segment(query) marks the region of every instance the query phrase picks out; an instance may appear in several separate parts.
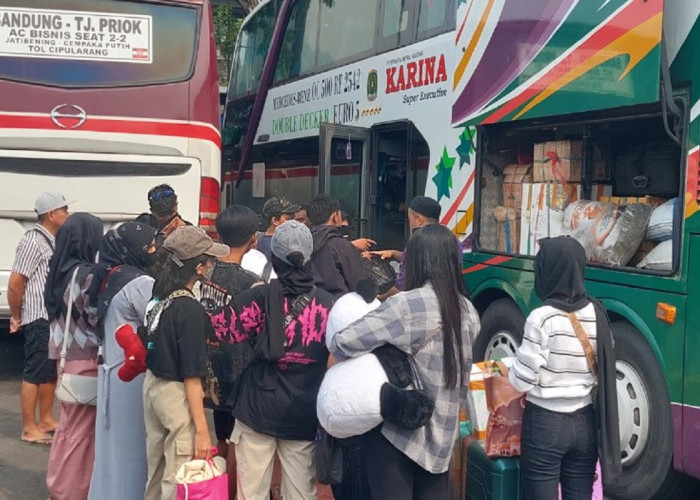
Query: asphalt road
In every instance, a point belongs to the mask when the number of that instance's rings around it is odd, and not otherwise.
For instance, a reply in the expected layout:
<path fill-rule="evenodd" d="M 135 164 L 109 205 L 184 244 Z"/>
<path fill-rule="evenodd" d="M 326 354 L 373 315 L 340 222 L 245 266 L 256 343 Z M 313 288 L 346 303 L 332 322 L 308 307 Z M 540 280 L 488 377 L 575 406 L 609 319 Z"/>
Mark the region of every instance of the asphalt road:
<path fill-rule="evenodd" d="M 46 499 L 48 495 L 45 484 L 45 476 L 49 453 L 49 446 L 40 446 L 27 444 L 20 441 L 22 426 L 20 408 L 20 390 L 23 356 L 22 343 L 24 338 L 19 335 L 10 337 L 5 330 L 0 332 L 0 500 L 32 499 Z"/>
<path fill-rule="evenodd" d="M 20 391 L 23 360 L 23 336 L 19 335 L 8 335 L 6 322 L 0 322 L 0 500 L 45 500 L 49 496 L 45 484 L 45 477 L 48 461 L 50 446 L 33 445 L 21 442 L 20 437 L 22 426 L 20 406 Z M 212 439 L 212 443 L 216 443 L 214 432 L 212 413 L 207 412 Z M 53 416 L 58 417 L 58 410 L 56 409 Z"/>

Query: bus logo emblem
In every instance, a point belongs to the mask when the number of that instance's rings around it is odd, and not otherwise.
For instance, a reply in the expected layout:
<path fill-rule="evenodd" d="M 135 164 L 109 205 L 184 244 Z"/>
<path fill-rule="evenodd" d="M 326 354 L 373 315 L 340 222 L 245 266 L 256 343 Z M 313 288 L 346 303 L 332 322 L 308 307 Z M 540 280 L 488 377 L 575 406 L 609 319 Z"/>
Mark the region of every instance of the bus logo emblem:
<path fill-rule="evenodd" d="M 56 126 L 66 129 L 74 129 L 83 125 L 86 120 L 86 113 L 80 106 L 69 104 L 61 104 L 52 109 L 50 115 L 51 119 Z"/>
<path fill-rule="evenodd" d="M 377 98 L 378 86 L 378 74 L 377 70 L 372 70 L 368 73 L 367 82 L 367 97 L 369 101 L 373 101 Z"/>

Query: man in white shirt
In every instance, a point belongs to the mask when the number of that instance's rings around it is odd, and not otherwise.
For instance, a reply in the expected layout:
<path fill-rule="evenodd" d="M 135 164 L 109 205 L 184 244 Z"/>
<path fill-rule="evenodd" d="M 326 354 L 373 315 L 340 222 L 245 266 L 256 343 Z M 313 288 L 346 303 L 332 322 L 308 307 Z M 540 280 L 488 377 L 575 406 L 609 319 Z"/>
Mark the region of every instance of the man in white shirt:
<path fill-rule="evenodd" d="M 35 205 L 38 221 L 34 228 L 26 232 L 17 246 L 15 259 L 8 284 L 8 301 L 11 313 L 10 324 L 10 333 L 14 334 L 21 330 L 25 338 L 23 380 L 21 390 L 21 404 L 23 424 L 21 440 L 32 444 L 49 445 L 52 441 L 51 434 L 57 426 L 52 414 L 54 393 L 56 384 L 56 363 L 48 359 L 49 327 L 48 318 L 44 303 L 44 292 L 50 259 L 54 251 L 55 235 L 68 218 L 68 203 L 59 192 L 44 192 L 37 198 Z M 37 403 L 39 407 L 39 421 L 35 420 Z"/>

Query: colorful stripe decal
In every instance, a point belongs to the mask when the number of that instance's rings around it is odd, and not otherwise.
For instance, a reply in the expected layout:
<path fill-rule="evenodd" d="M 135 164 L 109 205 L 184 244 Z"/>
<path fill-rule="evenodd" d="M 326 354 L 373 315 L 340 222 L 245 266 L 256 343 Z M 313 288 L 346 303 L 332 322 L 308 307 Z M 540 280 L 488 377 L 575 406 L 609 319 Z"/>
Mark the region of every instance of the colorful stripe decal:
<path fill-rule="evenodd" d="M 643 0 L 634 0 L 624 9 L 613 16 L 590 37 L 584 41 L 567 56 L 519 95 L 513 98 L 485 119 L 484 123 L 496 123 L 533 99 L 537 101 L 526 108 L 528 110 L 561 88 L 566 84 L 592 68 L 614 57 L 629 54 L 629 63 L 620 78 L 621 79 L 655 47 L 661 42 L 658 35 L 661 31 L 663 0 L 647 0 L 643 9 L 637 5 Z M 644 18 L 639 18 L 640 13 L 646 14 Z M 651 31 L 654 27 L 657 31 Z M 526 111 L 522 111 L 519 116 Z"/>
<path fill-rule="evenodd" d="M 467 274 L 478 271 L 482 270 L 490 266 L 499 265 L 513 259 L 513 257 L 507 256 L 497 256 L 475 265 L 463 270 L 463 274 Z"/>
<path fill-rule="evenodd" d="M 475 179 L 475 169 L 473 169 L 468 180 L 462 188 L 458 196 L 455 198 L 453 203 L 447 212 L 442 218 L 440 222 L 443 225 L 447 225 L 454 215 Z"/>
<path fill-rule="evenodd" d="M 455 71 L 453 88 L 457 87 L 465 71 L 470 59 L 473 55 L 478 42 L 486 25 L 487 21 L 495 2 L 494 0 L 488 0 L 488 4 L 484 11 L 476 29 L 475 30 L 469 43 L 465 50 Z"/>
<path fill-rule="evenodd" d="M 473 220 L 474 210 L 474 205 L 475 204 L 471 203 L 465 213 L 459 220 L 453 229 L 453 233 L 458 237 L 467 236 L 467 229 Z"/>
<path fill-rule="evenodd" d="M 59 132 L 99 132 L 171 136 L 207 140 L 221 148 L 221 137 L 219 131 L 209 124 L 203 123 L 180 121 L 161 121 L 89 116 L 79 128 L 71 129 L 62 129 L 55 125 L 48 114 L 28 114 L 0 113 L 0 129 L 15 129 L 48 130 Z"/>
<path fill-rule="evenodd" d="M 618 81 L 622 80 L 659 42 L 653 35 L 660 32 L 662 24 L 662 14 L 660 13 L 630 31 L 625 33 L 617 39 L 588 58 L 554 81 L 527 104 L 514 118 L 515 120 L 567 85 L 596 67 L 617 56 L 629 54 L 630 58 L 628 64 L 623 72 L 619 77 Z"/>

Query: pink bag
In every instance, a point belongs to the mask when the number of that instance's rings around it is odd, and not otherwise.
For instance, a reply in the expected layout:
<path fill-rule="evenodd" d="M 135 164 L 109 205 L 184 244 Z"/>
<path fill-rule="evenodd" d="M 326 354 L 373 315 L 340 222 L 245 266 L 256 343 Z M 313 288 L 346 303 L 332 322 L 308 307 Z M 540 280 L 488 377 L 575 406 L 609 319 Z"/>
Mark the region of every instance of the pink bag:
<path fill-rule="evenodd" d="M 216 475 L 211 478 L 196 482 L 186 483 L 177 483 L 176 500 L 229 500 L 228 489 L 228 474 L 224 472 L 220 475 Z M 208 465 L 218 472 L 215 464 L 210 460 L 208 460 Z"/>

